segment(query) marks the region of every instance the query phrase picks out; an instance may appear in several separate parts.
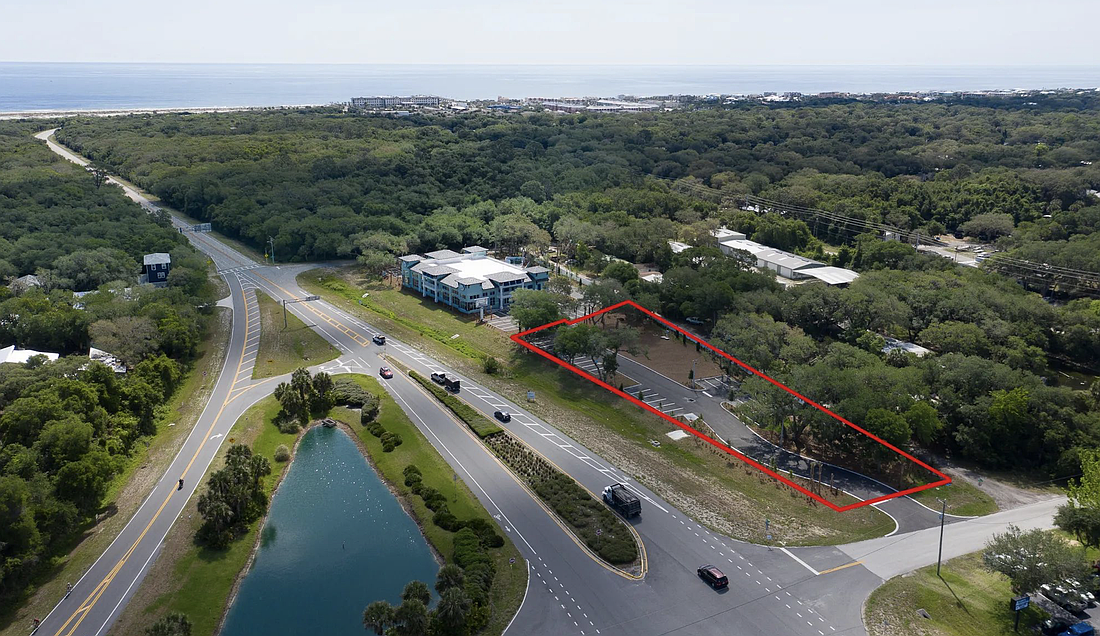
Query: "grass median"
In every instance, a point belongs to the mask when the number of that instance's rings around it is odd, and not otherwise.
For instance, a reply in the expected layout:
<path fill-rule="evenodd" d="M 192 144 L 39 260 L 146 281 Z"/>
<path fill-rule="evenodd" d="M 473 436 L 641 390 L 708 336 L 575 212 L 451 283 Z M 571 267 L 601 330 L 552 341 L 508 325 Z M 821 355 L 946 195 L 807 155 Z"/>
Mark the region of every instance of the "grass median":
<path fill-rule="evenodd" d="M 972 553 L 944 562 L 941 570 L 942 578 L 936 576 L 936 566 L 930 566 L 891 579 L 872 593 L 864 607 L 864 623 L 870 636 L 893 636 L 897 634 L 919 634 L 925 636 L 1007 636 L 1014 634 L 1015 613 L 1009 609 L 1009 600 L 1013 596 L 1008 579 L 1002 574 L 991 572 L 983 568 L 980 553 Z M 1020 633 L 1030 633 L 1033 627 L 1046 618 L 1046 613 L 1033 605 L 1020 614 Z M 916 612 L 923 608 L 931 618 L 924 618 Z"/>
<path fill-rule="evenodd" d="M 799 494 L 737 460 L 692 438 L 673 442 L 664 436 L 673 428 L 668 422 L 633 406 L 535 354 L 521 350 L 502 332 L 384 283 L 372 283 L 360 288 L 346 270 L 310 270 L 298 276 L 299 285 L 400 339 L 411 342 L 464 374 L 474 376 L 489 388 L 518 403 L 624 471 L 698 521 L 722 533 L 741 540 L 764 542 L 764 521 L 769 518 L 774 539 L 787 545 L 824 545 L 850 542 L 884 535 L 896 527 L 891 519 L 871 506 L 838 513 Z M 482 359 L 490 355 L 503 362 L 503 370 L 494 376 L 482 373 Z M 856 500 L 841 493 L 833 500 L 843 506 Z M 526 399 L 528 389 L 537 393 L 534 402 Z M 665 440 L 658 449 L 649 442 L 655 439 Z M 422 337 L 423 332 L 446 337 Z"/>
<path fill-rule="evenodd" d="M 337 358 L 339 351 L 296 316 L 287 311 L 285 328 L 283 307 L 263 292 L 256 290 L 261 324 L 258 351 L 253 371 L 253 378 L 265 378 L 289 373 L 300 367 L 319 364 Z"/>

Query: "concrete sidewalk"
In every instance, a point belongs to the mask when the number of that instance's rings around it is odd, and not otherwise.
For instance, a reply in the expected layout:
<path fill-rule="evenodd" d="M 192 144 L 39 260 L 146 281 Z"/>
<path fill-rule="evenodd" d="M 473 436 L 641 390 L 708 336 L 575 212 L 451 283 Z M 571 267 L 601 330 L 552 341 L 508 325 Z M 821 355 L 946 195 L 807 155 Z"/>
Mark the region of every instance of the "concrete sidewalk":
<path fill-rule="evenodd" d="M 914 532 L 839 546 L 840 550 L 878 576 L 887 579 L 937 562 L 940 528 L 936 526 Z M 1003 533 L 1010 524 L 1025 530 L 1036 528 L 1048 529 L 1053 527 L 1053 518 L 1057 508 L 1067 500 L 1063 497 L 1058 497 L 1018 508 L 948 525 L 944 530 L 943 561 L 983 549 L 988 541 L 994 534 Z"/>

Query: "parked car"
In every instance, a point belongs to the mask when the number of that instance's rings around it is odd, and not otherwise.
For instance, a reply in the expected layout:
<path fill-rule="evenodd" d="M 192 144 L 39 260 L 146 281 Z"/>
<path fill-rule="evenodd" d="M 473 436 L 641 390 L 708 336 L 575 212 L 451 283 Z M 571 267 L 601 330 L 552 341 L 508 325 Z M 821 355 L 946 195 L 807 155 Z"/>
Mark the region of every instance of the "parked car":
<path fill-rule="evenodd" d="M 728 587 L 728 578 L 714 565 L 706 564 L 697 569 L 698 576 L 708 583 L 712 588 L 716 590 Z"/>
<path fill-rule="evenodd" d="M 1050 618 L 1042 622 L 1039 629 L 1044 636 L 1058 636 L 1073 624 L 1071 621 L 1059 618 Z"/>
<path fill-rule="evenodd" d="M 382 378 L 387 379 L 393 379 L 393 374 L 392 370 L 384 366 L 379 369 L 379 373 Z"/>
<path fill-rule="evenodd" d="M 1095 636 L 1096 632 L 1094 627 L 1090 624 L 1085 622 L 1080 622 L 1070 626 L 1058 636 Z"/>
<path fill-rule="evenodd" d="M 372 340 L 375 344 L 380 345 L 386 345 L 386 337 L 381 334 L 373 334 Z"/>
<path fill-rule="evenodd" d="M 689 323 L 696 325 L 700 325 L 705 324 L 703 320 L 697 317 L 687 317 L 685 320 Z"/>
<path fill-rule="evenodd" d="M 498 411 L 500 410 L 494 412 L 494 417 L 500 421 L 505 423 L 510 422 L 511 416 L 508 412 L 504 411 Z"/>

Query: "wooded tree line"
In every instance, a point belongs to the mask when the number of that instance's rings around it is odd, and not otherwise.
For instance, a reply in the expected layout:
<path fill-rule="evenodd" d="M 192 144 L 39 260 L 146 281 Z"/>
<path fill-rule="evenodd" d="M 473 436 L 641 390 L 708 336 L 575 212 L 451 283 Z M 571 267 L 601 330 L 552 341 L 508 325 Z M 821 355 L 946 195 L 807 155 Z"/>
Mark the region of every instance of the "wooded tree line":
<path fill-rule="evenodd" d="M 696 184 L 721 196 L 753 194 L 788 203 L 821 207 L 878 222 L 935 233 L 953 230 L 981 214 L 1007 214 L 1027 231 L 1058 241 L 1092 226 L 1100 200 L 1086 192 L 1100 184 L 1100 164 L 1088 165 L 1100 152 L 1095 95 L 1068 100 L 1053 95 L 1029 105 L 1011 99 L 1002 102 L 899 104 L 851 102 L 777 107 L 756 104 L 696 111 L 605 116 L 538 113 L 512 117 L 478 114 L 442 117 L 419 115 L 400 119 L 347 114 L 325 109 L 201 115 L 168 114 L 69 121 L 58 135 L 63 141 L 152 190 L 170 204 L 258 246 L 274 235 L 276 255 L 288 259 L 315 259 L 461 247 L 466 244 L 545 240 L 536 229 L 568 242 L 577 235 L 606 253 L 630 260 L 649 260 L 679 229 L 717 212 L 717 201 L 702 201 L 680 185 Z M 500 226 L 499 217 L 513 217 L 532 224 L 518 233 Z M 848 242 L 853 237 L 839 235 L 830 242 Z M 582 222 L 590 233 L 570 231 Z"/>
<path fill-rule="evenodd" d="M 205 261 L 160 220 L 152 218 L 111 185 L 96 189 L 90 174 L 61 160 L 30 135 L 37 129 L 25 124 L 0 123 L 0 277 L 38 272 L 46 285 L 15 294 L 6 286 L 0 287 L 0 346 L 13 345 L 63 354 L 55 363 L 38 356 L 24 365 L 0 364 L 0 604 L 7 605 L 22 596 L 34 575 L 52 564 L 76 533 L 83 532 L 103 504 L 103 497 L 142 439 L 153 434 L 196 351 L 208 318 L 203 306 L 213 301 L 213 288 L 207 278 Z M 137 285 L 141 254 L 169 250 L 175 267 L 165 289 Z M 123 375 L 87 358 L 90 343 L 117 355 L 130 369 Z M 76 300 L 73 290 L 101 290 Z"/>

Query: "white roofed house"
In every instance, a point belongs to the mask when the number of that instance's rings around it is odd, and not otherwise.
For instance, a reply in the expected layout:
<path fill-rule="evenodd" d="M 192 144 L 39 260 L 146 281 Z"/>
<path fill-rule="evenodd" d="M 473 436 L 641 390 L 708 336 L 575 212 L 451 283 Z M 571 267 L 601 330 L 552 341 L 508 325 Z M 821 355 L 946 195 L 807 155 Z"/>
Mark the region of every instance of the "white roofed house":
<path fill-rule="evenodd" d="M 144 284 L 146 283 L 161 287 L 166 286 L 171 264 L 171 256 L 167 253 L 153 253 L 144 255 L 142 273 L 139 281 Z"/>
<path fill-rule="evenodd" d="M 463 249 L 462 254 L 449 250 L 438 250 L 422 255 L 407 255 L 399 258 L 403 286 L 418 292 L 423 296 L 452 307 L 463 313 L 473 313 L 482 310 L 501 312 L 508 309 L 514 291 L 520 288 L 542 290 L 549 279 L 549 269 L 540 266 L 526 267 L 489 257 L 487 248 L 472 246 Z"/>
<path fill-rule="evenodd" d="M 35 351 L 37 350 L 16 349 L 15 345 L 11 345 L 0 349 L 0 363 L 25 364 L 36 356 L 43 356 L 49 361 L 56 361 L 59 357 L 58 353 Z"/>

